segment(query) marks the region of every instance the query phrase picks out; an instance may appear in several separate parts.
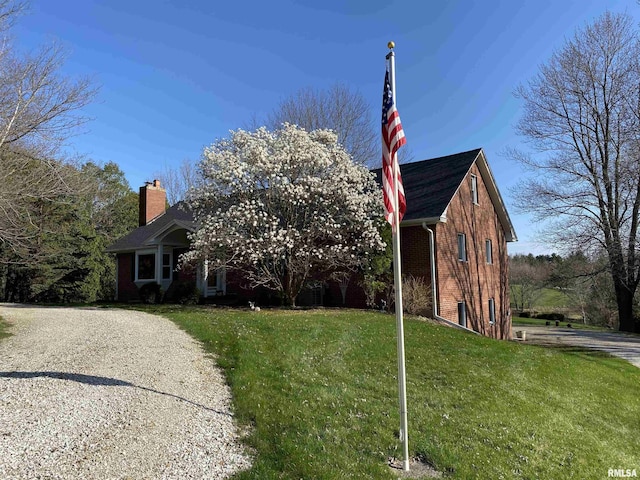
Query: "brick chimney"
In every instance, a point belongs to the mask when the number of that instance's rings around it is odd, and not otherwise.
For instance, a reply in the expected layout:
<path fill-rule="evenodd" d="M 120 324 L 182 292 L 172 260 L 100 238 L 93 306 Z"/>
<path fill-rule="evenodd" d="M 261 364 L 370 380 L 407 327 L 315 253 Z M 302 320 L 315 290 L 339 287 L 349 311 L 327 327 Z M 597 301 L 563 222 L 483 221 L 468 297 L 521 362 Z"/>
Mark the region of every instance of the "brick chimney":
<path fill-rule="evenodd" d="M 139 225 L 144 226 L 160 215 L 164 213 L 166 208 L 166 191 L 160 186 L 160 181 L 156 179 L 151 182 L 146 182 L 144 186 L 140 187 L 139 192 Z"/>

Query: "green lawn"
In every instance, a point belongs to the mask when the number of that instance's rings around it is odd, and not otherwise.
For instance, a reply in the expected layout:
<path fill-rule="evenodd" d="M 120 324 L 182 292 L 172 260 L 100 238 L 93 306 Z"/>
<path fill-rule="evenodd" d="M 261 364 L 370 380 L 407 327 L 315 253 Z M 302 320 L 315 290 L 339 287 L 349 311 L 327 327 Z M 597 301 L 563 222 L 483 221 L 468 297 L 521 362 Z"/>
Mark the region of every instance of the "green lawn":
<path fill-rule="evenodd" d="M 567 295 L 563 292 L 557 289 L 549 288 L 544 288 L 540 293 L 540 295 L 536 302 L 536 305 L 543 309 L 548 309 L 563 308 L 568 306 L 569 302 Z"/>
<path fill-rule="evenodd" d="M 534 309 L 542 311 L 551 311 L 559 309 L 561 310 L 569 307 L 570 301 L 566 293 L 554 288 L 542 288 L 535 296 Z M 521 285 L 515 284 L 511 286 L 516 298 L 519 298 L 520 286 Z"/>
<path fill-rule="evenodd" d="M 525 326 L 529 325 L 540 326 L 546 326 L 546 322 L 549 322 L 551 326 L 555 326 L 555 321 L 542 319 L 532 318 L 516 317 L 512 317 L 512 322 L 514 326 Z M 564 320 L 559 322 L 559 327 L 565 327 L 569 324 L 574 328 L 579 329 L 603 331 L 611 331 L 604 327 L 597 326 L 593 325 L 587 325 L 583 324 L 580 320 L 572 320 Z"/>
<path fill-rule="evenodd" d="M 609 468 L 640 468 L 640 370 L 621 360 L 593 352 L 556 350 L 489 339 L 411 319 L 405 325 L 406 340 L 410 453 L 429 461 L 449 478 L 512 479 L 606 478 Z M 387 458 L 401 452 L 397 436 L 398 422 L 395 325 L 394 316 L 356 311 L 289 311 L 267 310 L 256 312 L 200 308 L 156 307 L 153 311 L 168 316 L 217 355 L 233 392 L 235 413 L 240 424 L 249 427 L 245 441 L 255 452 L 254 468 L 235 477 L 239 479 L 277 479 L 394 478 L 386 466 Z"/>

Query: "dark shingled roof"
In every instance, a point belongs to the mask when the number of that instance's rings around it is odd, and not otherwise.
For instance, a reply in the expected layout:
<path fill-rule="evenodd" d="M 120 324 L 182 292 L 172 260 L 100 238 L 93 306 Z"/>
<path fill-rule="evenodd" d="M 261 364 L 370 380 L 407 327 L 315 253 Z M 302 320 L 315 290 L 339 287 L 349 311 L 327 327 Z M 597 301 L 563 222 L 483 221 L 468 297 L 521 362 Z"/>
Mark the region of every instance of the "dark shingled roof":
<path fill-rule="evenodd" d="M 107 252 L 118 252 L 131 251 L 145 246 L 146 242 L 154 237 L 172 223 L 177 222 L 193 227 L 193 214 L 184 202 L 180 202 L 171 207 L 164 213 L 146 225 L 137 228 L 115 242 L 107 248 Z"/>
<path fill-rule="evenodd" d="M 470 151 L 432 159 L 404 164 L 400 166 L 407 204 L 407 210 L 402 222 L 414 220 L 440 217 L 444 212 L 471 166 L 482 149 L 475 149 Z M 377 182 L 381 185 L 381 169 L 375 169 Z"/>
<path fill-rule="evenodd" d="M 400 165 L 407 203 L 407 211 L 401 223 L 414 220 L 438 219 L 445 213 L 446 209 L 469 170 L 478 157 L 482 150 L 476 149 L 469 151 L 442 157 Z M 136 229 L 110 246 L 106 251 L 113 252 L 131 251 L 145 246 L 147 241 L 154 238 L 174 221 L 194 228 L 192 211 L 186 210 L 186 205 L 182 202 L 175 205 L 149 224 Z M 513 227 L 494 183 L 488 187 L 509 241 L 516 239 Z M 375 169 L 377 182 L 381 185 L 381 169 Z M 481 167 L 491 175 L 486 164 L 482 163 Z"/>

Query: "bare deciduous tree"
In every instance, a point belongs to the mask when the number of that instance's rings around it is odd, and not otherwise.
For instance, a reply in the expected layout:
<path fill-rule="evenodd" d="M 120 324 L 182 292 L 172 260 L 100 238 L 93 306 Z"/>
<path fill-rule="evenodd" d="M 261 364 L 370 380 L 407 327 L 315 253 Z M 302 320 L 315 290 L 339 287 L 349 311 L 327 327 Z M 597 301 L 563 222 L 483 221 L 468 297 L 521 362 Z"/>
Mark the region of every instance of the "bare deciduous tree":
<path fill-rule="evenodd" d="M 534 213 L 539 220 L 549 221 L 548 238 L 566 249 L 603 249 L 607 254 L 618 306 L 620 330 L 633 331 L 635 327 L 632 309 L 634 296 L 640 277 L 640 261 L 637 250 L 640 200 L 640 46 L 632 19 L 627 15 L 606 12 L 591 25 L 578 30 L 573 38 L 557 51 L 532 80 L 517 89 L 516 95 L 524 101 L 524 113 L 517 127 L 518 132 L 528 140 L 536 151 L 530 155 L 514 152 L 514 156 L 537 173 L 518 186 L 519 198 L 518 205 L 522 210 Z"/>
<path fill-rule="evenodd" d="M 27 8 L 27 1 L 5 0 L 0 0 L 0 33 L 4 33 L 14 24 L 16 20 Z"/>
<path fill-rule="evenodd" d="M 381 154 L 380 143 L 379 125 L 369 103 L 360 93 L 343 84 L 338 83 L 325 90 L 319 90 L 311 88 L 303 88 L 291 96 L 282 100 L 272 113 L 268 115 L 266 124 L 269 129 L 276 130 L 285 122 L 298 125 L 308 131 L 320 129 L 331 129 L 337 134 L 339 143 L 343 146 L 356 162 L 363 165 L 377 163 Z"/>
<path fill-rule="evenodd" d="M 192 188 L 199 186 L 203 180 L 198 173 L 197 167 L 194 162 L 188 159 L 183 159 L 179 166 L 175 168 L 165 165 L 162 171 L 158 171 L 154 173 L 154 179 L 158 179 L 166 190 L 167 200 L 171 206 L 180 201 L 185 199 L 188 191 Z"/>
<path fill-rule="evenodd" d="M 262 121 L 254 114 L 245 125 L 245 130 L 255 130 L 264 125 L 270 130 L 279 130 L 284 123 L 295 124 L 309 132 L 319 129 L 331 129 L 337 134 L 339 142 L 358 164 L 377 167 L 381 161 L 381 141 L 379 124 L 370 106 L 362 95 L 343 84 L 338 83 L 326 90 L 319 90 L 311 88 L 304 88 L 284 100 Z M 185 198 L 186 193 L 191 187 L 198 186 L 199 178 L 193 161 L 186 159 L 177 167 L 165 166 L 163 170 L 155 173 L 155 178 L 159 179 L 166 189 L 168 202 L 172 205 Z M 413 154 L 409 148 L 404 148 L 399 151 L 400 162 L 404 163 L 413 159 Z"/>
<path fill-rule="evenodd" d="M 541 265 L 534 265 L 525 261 L 519 260 L 518 257 L 511 257 L 509 268 L 509 279 L 511 298 L 516 309 L 521 310 L 532 309 L 535 305 L 541 294 L 547 277 L 547 273 Z"/>
<path fill-rule="evenodd" d="M 67 168 L 62 160 L 57 156 L 60 147 L 67 138 L 74 133 L 76 128 L 87 120 L 80 112 L 94 97 L 95 92 L 87 79 L 72 80 L 59 73 L 64 60 L 64 53 L 58 45 L 44 46 L 39 52 L 29 55 L 20 55 L 10 42 L 7 31 L 25 7 L 25 3 L 8 0 L 0 1 L 0 33 L 3 37 L 0 47 L 0 247 L 5 251 L 16 251 L 22 249 L 36 235 L 37 223 L 34 219 L 34 203 L 39 199 L 52 201 L 74 191 L 72 185 L 77 169 Z"/>
<path fill-rule="evenodd" d="M 61 163 L 51 160 L 34 157 L 23 151 L 16 151 L 0 148 L 0 242 L 15 254 L 24 253 L 29 246 L 31 240 L 37 235 L 39 222 L 37 217 L 38 201 L 55 201 L 70 192 L 70 182 L 72 171 Z"/>
<path fill-rule="evenodd" d="M 59 71 L 65 59 L 64 51 L 56 44 L 43 47 L 38 53 L 28 56 L 18 56 L 10 50 L 0 51 L 0 148 L 17 144 L 30 149 L 31 153 L 44 155 L 53 153 L 78 126 L 86 122 L 87 118 L 78 114 L 79 110 L 90 102 L 95 93 L 88 79 L 73 81 L 60 75 Z"/>

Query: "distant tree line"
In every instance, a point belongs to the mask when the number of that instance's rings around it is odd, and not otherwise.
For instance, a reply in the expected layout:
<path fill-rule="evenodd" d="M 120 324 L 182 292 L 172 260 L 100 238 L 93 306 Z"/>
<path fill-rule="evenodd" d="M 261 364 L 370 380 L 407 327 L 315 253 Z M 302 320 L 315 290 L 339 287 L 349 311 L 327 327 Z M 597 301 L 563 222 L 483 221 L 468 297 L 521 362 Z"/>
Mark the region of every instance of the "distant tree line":
<path fill-rule="evenodd" d="M 563 257 L 556 254 L 546 255 L 510 255 L 509 275 L 511 302 L 515 315 L 524 312 L 534 313 L 541 310 L 541 298 L 546 289 L 553 289 L 562 293 L 566 301 L 566 310 L 580 316 L 582 323 L 609 326 L 617 329 L 618 318 L 615 293 L 605 253 L 589 257 L 581 252 L 575 252 Z M 633 308 L 636 313 L 640 310 L 637 298 Z"/>

